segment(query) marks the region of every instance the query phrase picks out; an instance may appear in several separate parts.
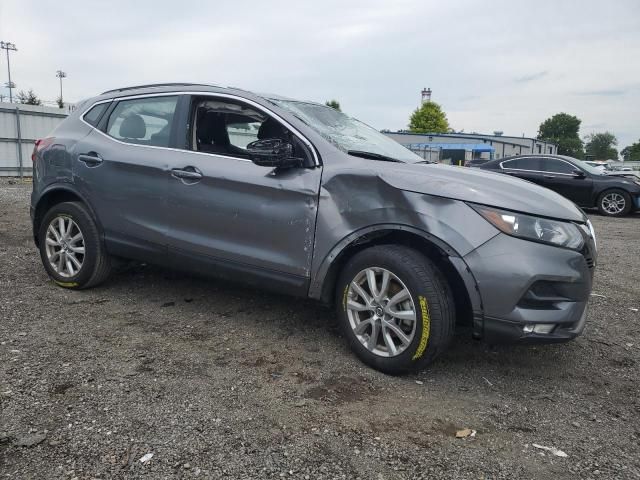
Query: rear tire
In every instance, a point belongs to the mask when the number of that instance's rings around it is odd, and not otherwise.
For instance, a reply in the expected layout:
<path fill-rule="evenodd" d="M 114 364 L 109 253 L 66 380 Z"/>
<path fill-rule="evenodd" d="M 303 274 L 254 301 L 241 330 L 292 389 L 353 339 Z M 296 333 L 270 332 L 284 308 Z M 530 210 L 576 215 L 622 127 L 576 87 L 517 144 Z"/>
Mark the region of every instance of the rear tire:
<path fill-rule="evenodd" d="M 612 189 L 602 192 L 599 196 L 597 206 L 601 215 L 618 217 L 627 215 L 633 207 L 631 197 L 626 191 L 619 189 Z"/>
<path fill-rule="evenodd" d="M 41 259 L 47 272 L 54 282 L 62 287 L 72 289 L 83 289 L 92 287 L 101 283 L 108 278 L 111 271 L 111 262 L 105 249 L 103 241 L 95 222 L 84 205 L 78 202 L 65 202 L 53 206 L 44 216 L 38 232 L 38 239 Z"/>
<path fill-rule="evenodd" d="M 380 245 L 361 251 L 348 261 L 341 274 L 336 287 L 336 298 L 337 314 L 345 336 L 352 350 L 367 365 L 388 374 L 398 374 L 422 368 L 433 361 L 449 344 L 453 336 L 455 324 L 455 307 L 451 290 L 444 276 L 426 256 L 411 248 L 395 245 Z"/>

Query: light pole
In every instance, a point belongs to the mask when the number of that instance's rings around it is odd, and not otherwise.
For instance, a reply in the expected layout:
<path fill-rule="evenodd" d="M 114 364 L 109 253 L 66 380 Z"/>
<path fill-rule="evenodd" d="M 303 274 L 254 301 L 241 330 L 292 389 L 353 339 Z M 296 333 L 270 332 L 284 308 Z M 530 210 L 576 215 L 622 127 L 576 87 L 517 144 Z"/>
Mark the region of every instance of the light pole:
<path fill-rule="evenodd" d="M 12 104 L 12 89 L 15 88 L 15 84 L 12 83 L 11 79 L 10 68 L 9 51 L 17 51 L 15 44 L 8 42 L 0 41 L 0 49 L 6 50 L 7 63 L 8 73 L 8 79 L 7 86 L 9 90 L 9 100 Z"/>
<path fill-rule="evenodd" d="M 62 79 L 67 77 L 66 72 L 59 70 L 56 72 L 56 77 L 60 79 L 60 103 L 61 109 L 64 104 L 63 99 Z"/>

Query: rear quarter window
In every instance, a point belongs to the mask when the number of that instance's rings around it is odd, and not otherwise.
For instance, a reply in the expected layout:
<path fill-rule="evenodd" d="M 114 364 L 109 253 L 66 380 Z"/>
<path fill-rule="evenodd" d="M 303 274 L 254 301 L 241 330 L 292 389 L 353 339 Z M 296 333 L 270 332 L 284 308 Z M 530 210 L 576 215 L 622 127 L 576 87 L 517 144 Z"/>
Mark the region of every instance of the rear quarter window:
<path fill-rule="evenodd" d="M 96 105 L 84 114 L 83 119 L 88 123 L 93 126 L 97 126 L 102 116 L 108 107 L 111 102 L 105 102 Z"/>

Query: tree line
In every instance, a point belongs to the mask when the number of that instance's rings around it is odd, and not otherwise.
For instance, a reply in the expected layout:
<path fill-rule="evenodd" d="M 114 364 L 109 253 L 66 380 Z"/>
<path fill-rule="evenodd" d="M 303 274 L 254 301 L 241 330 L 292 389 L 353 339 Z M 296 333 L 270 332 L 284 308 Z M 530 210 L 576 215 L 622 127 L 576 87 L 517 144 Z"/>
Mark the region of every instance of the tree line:
<path fill-rule="evenodd" d="M 36 95 L 32 88 L 27 91 L 21 90 L 16 94 L 17 102 L 21 104 L 32 105 L 42 105 L 43 103 L 41 99 Z M 55 100 L 59 108 L 64 108 L 65 105 L 61 97 L 60 97 Z"/>

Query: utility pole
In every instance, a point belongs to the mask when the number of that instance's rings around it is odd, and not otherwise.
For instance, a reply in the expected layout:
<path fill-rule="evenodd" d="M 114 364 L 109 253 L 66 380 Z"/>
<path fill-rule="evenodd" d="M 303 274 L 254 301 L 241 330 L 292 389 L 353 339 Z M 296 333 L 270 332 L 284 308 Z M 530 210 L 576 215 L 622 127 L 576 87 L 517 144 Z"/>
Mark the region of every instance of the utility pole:
<path fill-rule="evenodd" d="M 65 79 L 67 75 L 64 71 L 58 70 L 56 73 L 56 77 L 60 79 L 60 105 L 63 105 L 63 97 L 62 80 L 64 77 Z"/>
<path fill-rule="evenodd" d="M 15 44 L 8 42 L 0 41 L 0 49 L 6 50 L 7 63 L 8 75 L 8 81 L 6 84 L 9 90 L 9 100 L 12 104 L 12 89 L 16 87 L 11 80 L 10 68 L 9 51 L 17 51 Z"/>

